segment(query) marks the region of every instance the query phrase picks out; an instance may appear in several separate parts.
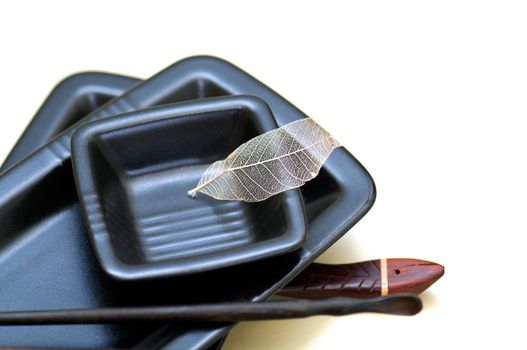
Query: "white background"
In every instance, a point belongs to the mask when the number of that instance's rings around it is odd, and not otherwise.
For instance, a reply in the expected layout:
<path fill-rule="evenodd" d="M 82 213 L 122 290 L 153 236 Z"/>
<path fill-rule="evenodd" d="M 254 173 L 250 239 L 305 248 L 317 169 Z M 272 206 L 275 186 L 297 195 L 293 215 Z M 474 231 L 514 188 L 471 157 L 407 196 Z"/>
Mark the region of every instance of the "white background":
<path fill-rule="evenodd" d="M 443 349 L 447 346 L 475 348 L 525 348 L 525 322 L 517 318 L 526 315 L 525 243 L 527 186 L 526 138 L 527 86 L 527 10 L 523 2 L 494 1 L 403 1 L 331 2 L 265 3 L 210 1 L 165 2 L 91 1 L 83 3 L 68 1 L 0 2 L 0 157 L 5 157 L 51 88 L 65 76 L 84 70 L 102 70 L 146 78 L 177 60 L 196 54 L 211 54 L 225 58 L 269 85 L 333 133 L 370 170 L 378 189 L 378 198 L 371 212 L 319 260 L 324 262 L 341 263 L 388 257 L 412 257 L 443 263 L 447 274 L 423 295 L 424 311 L 416 317 L 408 318 L 367 314 L 339 318 L 317 317 L 304 320 L 246 323 L 237 326 L 227 340 L 225 349 L 326 349 L 349 348 Z"/>

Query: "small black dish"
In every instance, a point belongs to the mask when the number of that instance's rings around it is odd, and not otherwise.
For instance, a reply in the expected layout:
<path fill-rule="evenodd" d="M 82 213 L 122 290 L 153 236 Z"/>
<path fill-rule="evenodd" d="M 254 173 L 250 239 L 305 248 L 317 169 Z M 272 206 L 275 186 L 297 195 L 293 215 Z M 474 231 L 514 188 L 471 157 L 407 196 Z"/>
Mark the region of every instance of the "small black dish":
<path fill-rule="evenodd" d="M 196 185 L 207 167 L 214 161 L 224 159 L 241 144 L 262 133 L 275 129 L 277 125 L 271 112 L 265 103 L 256 97 L 236 96 L 201 100 L 164 106 L 126 114 L 81 126 L 72 137 L 72 159 L 79 197 L 91 238 L 101 265 L 108 274 L 120 280 L 137 280 L 181 275 L 206 271 L 278 255 L 297 249 L 305 239 L 306 219 L 299 190 L 290 190 L 260 202 L 220 201 L 203 194 L 194 200 L 187 195 L 187 191 Z"/>

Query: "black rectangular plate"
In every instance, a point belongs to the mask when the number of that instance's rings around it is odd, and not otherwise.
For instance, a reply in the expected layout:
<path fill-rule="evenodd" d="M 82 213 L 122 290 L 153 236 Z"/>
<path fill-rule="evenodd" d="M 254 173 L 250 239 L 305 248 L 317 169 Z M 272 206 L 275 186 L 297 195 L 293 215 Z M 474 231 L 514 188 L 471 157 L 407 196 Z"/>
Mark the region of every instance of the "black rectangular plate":
<path fill-rule="evenodd" d="M 75 125 L 0 177 L 0 225 L 2 232 L 0 239 L 0 282 L 2 286 L 0 305 L 1 310 L 30 309 L 71 308 L 103 306 L 169 304 L 189 302 L 206 302 L 232 300 L 261 300 L 267 298 L 301 271 L 356 223 L 369 209 L 374 202 L 375 190 L 372 179 L 362 166 L 345 149 L 337 149 L 327 161 L 321 174 L 302 188 L 309 224 L 308 234 L 305 244 L 296 252 L 262 261 L 203 274 L 156 282 L 127 284 L 114 281 L 103 274 L 94 259 L 94 254 L 88 242 L 79 209 L 70 161 L 70 139 Z M 234 94 L 249 94 L 258 96 L 268 103 L 280 125 L 306 116 L 267 87 L 234 66 L 219 59 L 207 57 L 194 57 L 177 63 L 91 114 L 88 119 L 92 120 L 151 106 L 197 98 Z M 0 345 L 25 346 L 106 347 L 150 347 L 201 349 L 213 344 L 228 330 L 228 326 L 202 325 L 199 330 L 192 326 L 140 326 L 92 325 L 88 326 L 15 327 L 0 329 Z"/>
<path fill-rule="evenodd" d="M 53 89 L 24 132 L 6 158 L 0 169 L 0 173 L 5 170 L 49 141 L 54 137 L 112 99 L 122 94 L 133 86 L 141 82 L 139 79 L 107 73 L 93 72 L 83 72 L 68 77 L 62 81 Z"/>

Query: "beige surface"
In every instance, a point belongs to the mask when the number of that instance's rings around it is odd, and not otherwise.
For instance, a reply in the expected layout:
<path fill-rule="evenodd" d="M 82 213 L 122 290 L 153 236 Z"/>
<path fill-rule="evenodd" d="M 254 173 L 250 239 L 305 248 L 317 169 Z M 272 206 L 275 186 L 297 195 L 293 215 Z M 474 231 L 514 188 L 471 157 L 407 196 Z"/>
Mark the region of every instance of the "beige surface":
<path fill-rule="evenodd" d="M 321 257 L 320 261 L 343 263 L 383 257 L 413 257 L 444 263 L 447 275 L 423 295 L 425 310 L 418 316 L 409 318 L 368 315 L 334 318 L 323 317 L 294 321 L 247 323 L 235 327 L 224 349 L 308 349 L 367 348 L 444 349 L 448 346 L 471 348 L 525 348 L 524 324 L 515 318 L 526 313 L 524 266 L 526 224 L 527 76 L 527 11 L 522 2 L 455 1 L 427 2 L 420 1 L 348 2 L 346 6 L 324 1 L 321 8 L 302 2 L 291 4 L 265 2 L 260 6 L 248 3 L 199 2 L 194 5 L 175 2 L 148 2 L 148 7 L 131 2 L 91 1 L 83 6 L 72 2 L 0 2 L 0 157 L 5 156 L 53 85 L 68 74 L 83 70 L 106 70 L 145 78 L 176 60 L 201 52 L 226 58 L 261 79 L 323 125 L 363 163 L 375 179 L 379 196 L 371 212 L 346 236 Z"/>

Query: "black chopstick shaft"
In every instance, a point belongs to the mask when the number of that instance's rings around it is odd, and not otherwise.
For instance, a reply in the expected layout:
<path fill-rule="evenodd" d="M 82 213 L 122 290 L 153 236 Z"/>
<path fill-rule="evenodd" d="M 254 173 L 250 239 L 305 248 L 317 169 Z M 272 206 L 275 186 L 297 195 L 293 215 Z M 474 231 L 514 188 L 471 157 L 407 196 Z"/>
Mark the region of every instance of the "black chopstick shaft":
<path fill-rule="evenodd" d="M 332 315 L 336 316 L 364 312 L 376 312 L 400 315 L 413 315 L 420 311 L 422 306 L 419 298 L 414 295 L 402 294 L 396 294 L 387 296 L 370 299 L 335 298 L 321 300 L 290 300 L 259 302 L 243 302 L 174 306 L 150 307 L 131 307 L 69 310 L 33 311 L 23 312 L 0 312 L 0 325 L 37 325 L 70 324 L 119 323 L 144 322 L 176 322 L 180 321 L 233 322 L 278 319 L 300 318 L 318 315 Z"/>

